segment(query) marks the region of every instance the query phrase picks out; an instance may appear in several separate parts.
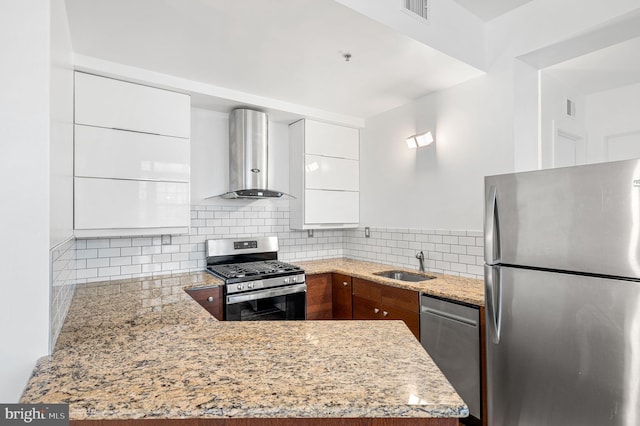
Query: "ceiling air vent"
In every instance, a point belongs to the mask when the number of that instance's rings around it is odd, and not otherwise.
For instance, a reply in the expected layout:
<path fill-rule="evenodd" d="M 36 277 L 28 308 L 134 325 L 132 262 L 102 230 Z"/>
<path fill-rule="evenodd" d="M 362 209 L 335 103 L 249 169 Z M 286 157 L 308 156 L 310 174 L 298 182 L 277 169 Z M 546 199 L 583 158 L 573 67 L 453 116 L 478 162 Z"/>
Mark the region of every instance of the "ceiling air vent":
<path fill-rule="evenodd" d="M 427 0 L 404 0 L 404 8 L 409 11 L 418 16 L 426 20 L 428 19 L 428 13 Z"/>

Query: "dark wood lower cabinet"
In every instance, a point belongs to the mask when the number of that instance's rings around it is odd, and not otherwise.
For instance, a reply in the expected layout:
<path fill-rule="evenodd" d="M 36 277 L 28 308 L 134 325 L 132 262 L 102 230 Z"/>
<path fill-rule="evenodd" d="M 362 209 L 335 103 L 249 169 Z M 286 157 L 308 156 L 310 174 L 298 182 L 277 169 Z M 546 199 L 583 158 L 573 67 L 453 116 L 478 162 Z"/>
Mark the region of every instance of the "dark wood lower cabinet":
<path fill-rule="evenodd" d="M 202 306 L 212 315 L 217 319 L 222 321 L 224 318 L 224 301 L 223 286 L 215 286 L 214 287 L 198 288 L 186 290 L 189 295 Z"/>
<path fill-rule="evenodd" d="M 340 320 L 351 319 L 353 318 L 352 309 L 352 279 L 350 276 L 336 273 L 332 273 L 332 295 L 333 319 Z"/>
<path fill-rule="evenodd" d="M 419 293 L 415 291 L 398 288 L 380 284 L 357 278 L 352 278 L 353 292 L 353 319 L 403 320 L 418 340 L 420 338 L 419 313 Z"/>
<path fill-rule="evenodd" d="M 331 274 L 327 273 L 326 274 L 310 275 L 306 275 L 307 293 L 306 297 L 307 303 L 307 320 L 330 320 L 333 318 L 332 305 L 332 278 Z"/>
<path fill-rule="evenodd" d="M 301 418 L 241 419 L 143 419 L 121 420 L 70 420 L 70 426 L 458 426 L 458 419 L 454 418 Z"/>

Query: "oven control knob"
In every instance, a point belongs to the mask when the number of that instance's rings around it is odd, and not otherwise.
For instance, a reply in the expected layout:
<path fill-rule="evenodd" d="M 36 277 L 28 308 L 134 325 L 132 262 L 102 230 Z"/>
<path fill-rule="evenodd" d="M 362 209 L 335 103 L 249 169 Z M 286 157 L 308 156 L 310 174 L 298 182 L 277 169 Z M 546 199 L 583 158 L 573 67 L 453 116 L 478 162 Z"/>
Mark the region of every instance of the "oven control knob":
<path fill-rule="evenodd" d="M 290 283 L 290 279 L 291 278 L 287 277 L 285 278 L 284 279 L 284 283 L 286 284 Z"/>
<path fill-rule="evenodd" d="M 244 286 L 241 284 L 237 284 L 237 289 L 238 291 L 243 290 Z"/>
<path fill-rule="evenodd" d="M 253 289 L 254 285 L 254 283 L 253 282 L 249 282 L 248 284 L 247 282 L 247 289 Z"/>
<path fill-rule="evenodd" d="M 292 276 L 291 278 L 291 282 L 295 282 L 294 283 L 297 281 L 297 277 L 296 276 Z"/>

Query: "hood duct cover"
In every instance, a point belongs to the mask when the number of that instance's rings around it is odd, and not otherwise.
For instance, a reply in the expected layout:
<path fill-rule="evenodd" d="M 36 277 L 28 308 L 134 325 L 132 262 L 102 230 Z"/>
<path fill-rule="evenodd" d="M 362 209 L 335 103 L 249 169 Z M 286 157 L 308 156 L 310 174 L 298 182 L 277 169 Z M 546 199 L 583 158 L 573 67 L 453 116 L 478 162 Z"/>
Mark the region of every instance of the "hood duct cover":
<path fill-rule="evenodd" d="M 229 192 L 222 195 L 223 198 L 278 198 L 283 196 L 282 192 L 270 190 L 268 184 L 268 118 L 266 113 L 249 109 L 236 109 L 229 114 Z"/>

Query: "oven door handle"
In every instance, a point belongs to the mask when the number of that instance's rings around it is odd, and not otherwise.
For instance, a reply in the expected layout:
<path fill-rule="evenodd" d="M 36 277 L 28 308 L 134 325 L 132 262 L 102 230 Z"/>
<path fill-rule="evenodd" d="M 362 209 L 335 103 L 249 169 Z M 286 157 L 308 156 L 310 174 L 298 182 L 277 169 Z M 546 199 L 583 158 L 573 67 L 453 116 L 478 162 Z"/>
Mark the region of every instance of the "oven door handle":
<path fill-rule="evenodd" d="M 268 298 L 273 297 L 305 292 L 307 288 L 306 283 L 299 284 L 256 291 L 235 295 L 229 295 L 226 299 L 227 304 L 234 304 L 248 301 Z"/>

